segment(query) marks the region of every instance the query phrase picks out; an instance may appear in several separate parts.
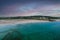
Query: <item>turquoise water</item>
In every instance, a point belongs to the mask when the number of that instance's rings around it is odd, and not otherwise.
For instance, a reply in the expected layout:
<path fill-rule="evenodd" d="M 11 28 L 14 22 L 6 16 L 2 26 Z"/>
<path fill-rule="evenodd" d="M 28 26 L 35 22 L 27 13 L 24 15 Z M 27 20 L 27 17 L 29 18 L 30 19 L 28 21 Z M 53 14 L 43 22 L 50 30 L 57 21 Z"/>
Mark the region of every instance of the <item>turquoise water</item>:
<path fill-rule="evenodd" d="M 14 25 L 0 25 L 0 40 L 4 40 L 4 36 L 5 38 L 8 38 L 8 39 L 5 39 L 5 40 L 9 40 L 9 38 L 10 38 L 10 40 L 12 40 L 11 38 L 13 36 L 13 38 L 15 37 L 18 37 L 21 38 L 21 40 L 60 40 L 60 22 L 41 22 L 40 24 L 38 21 L 37 23 L 15 24 Z M 9 35 L 12 35 L 10 37 L 8 36 L 7 37 L 5 36 L 6 35 L 8 34 L 8 31 L 10 34 Z M 12 39 L 15 40 L 15 39 Z M 20 36 L 19 35 L 20 35 Z M 8 37 L 9 37 L 9 38 Z M 18 40 L 19 40 L 19 39 Z"/>

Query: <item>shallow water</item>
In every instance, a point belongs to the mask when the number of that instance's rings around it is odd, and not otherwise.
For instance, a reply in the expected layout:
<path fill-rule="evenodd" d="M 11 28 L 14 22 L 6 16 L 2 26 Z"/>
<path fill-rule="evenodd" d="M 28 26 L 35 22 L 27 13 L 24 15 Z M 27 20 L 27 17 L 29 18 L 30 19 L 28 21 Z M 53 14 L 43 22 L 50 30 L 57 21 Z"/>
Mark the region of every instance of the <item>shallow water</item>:
<path fill-rule="evenodd" d="M 13 39 L 14 37 L 18 37 L 21 38 L 21 40 L 60 40 L 60 22 L 41 22 L 41 23 L 37 22 L 36 23 L 16 24 L 15 25 L 0 25 L 0 40 L 17 40 L 17 39 Z M 12 36 L 13 38 L 11 39 Z M 9 35 L 8 33 L 10 33 Z M 20 40 L 20 39 L 18 39 L 18 40 Z M 12 35 L 10 36 L 10 35 Z M 10 37 L 8 38 L 8 37 Z M 7 34 L 8 34 L 8 35 Z M 7 35 L 7 36 L 6 36 Z M 20 36 L 19 36 L 20 35 Z M 5 39 L 4 38 L 5 38 Z M 10 39 L 9 39 L 10 38 Z"/>

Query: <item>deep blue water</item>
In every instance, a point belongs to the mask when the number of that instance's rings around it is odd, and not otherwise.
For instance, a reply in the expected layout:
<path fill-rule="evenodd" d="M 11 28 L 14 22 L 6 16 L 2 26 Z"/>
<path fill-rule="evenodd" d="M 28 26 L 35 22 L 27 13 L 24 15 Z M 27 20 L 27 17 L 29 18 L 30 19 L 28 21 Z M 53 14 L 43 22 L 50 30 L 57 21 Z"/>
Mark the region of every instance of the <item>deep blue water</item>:
<path fill-rule="evenodd" d="M 13 30 L 14 32 L 15 30 L 15 36 L 20 33 L 21 35 L 21 40 L 60 40 L 60 22 L 40 22 L 42 23 L 38 22 L 36 23 L 30 23 L 20 24 L 8 25 L 0 25 L 0 40 L 2 40 L 5 36 L 5 34 L 6 36 L 8 32 L 13 32 L 13 36 L 14 34 Z M 19 33 L 16 32 L 17 30 L 18 32 Z"/>

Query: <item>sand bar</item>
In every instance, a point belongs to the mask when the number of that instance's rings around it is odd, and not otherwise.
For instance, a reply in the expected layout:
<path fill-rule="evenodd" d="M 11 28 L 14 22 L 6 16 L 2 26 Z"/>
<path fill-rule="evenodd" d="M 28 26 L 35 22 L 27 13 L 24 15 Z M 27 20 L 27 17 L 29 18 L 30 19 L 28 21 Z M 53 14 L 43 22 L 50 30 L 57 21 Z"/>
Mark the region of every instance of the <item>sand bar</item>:
<path fill-rule="evenodd" d="M 30 20 L 26 19 L 28 20 L 21 19 L 23 20 L 19 19 L 14 19 L 16 20 L 0 20 L 0 24 L 17 24 L 28 23 L 39 22 L 48 22 L 50 21 L 38 20 Z"/>

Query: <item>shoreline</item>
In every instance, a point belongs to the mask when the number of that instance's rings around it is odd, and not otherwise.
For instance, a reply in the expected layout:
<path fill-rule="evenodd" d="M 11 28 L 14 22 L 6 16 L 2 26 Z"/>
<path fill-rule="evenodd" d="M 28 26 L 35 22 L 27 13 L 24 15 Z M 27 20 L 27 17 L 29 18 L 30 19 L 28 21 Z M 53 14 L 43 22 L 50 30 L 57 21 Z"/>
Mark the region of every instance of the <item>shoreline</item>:
<path fill-rule="evenodd" d="M 23 19 L 16 19 L 14 20 L 0 20 L 0 24 L 18 24 L 29 23 L 40 22 L 48 22 L 50 21 L 39 20 L 35 20 Z"/>

